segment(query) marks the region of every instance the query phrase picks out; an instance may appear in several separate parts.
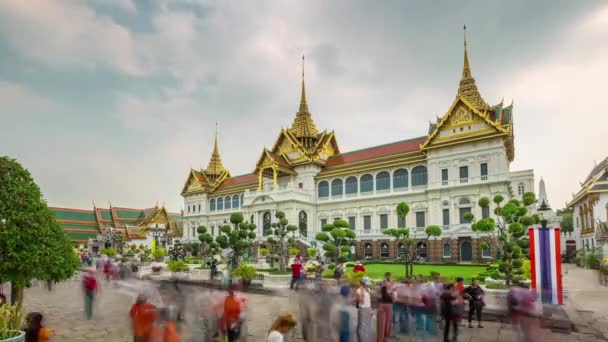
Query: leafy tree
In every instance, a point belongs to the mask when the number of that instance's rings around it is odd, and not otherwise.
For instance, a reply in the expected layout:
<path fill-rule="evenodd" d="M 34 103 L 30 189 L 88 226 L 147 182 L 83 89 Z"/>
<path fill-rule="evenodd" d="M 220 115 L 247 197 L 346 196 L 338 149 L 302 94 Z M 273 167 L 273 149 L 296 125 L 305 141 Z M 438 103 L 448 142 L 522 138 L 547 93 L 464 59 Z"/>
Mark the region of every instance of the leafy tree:
<path fill-rule="evenodd" d="M 118 249 L 114 248 L 103 248 L 100 253 L 109 257 L 113 257 L 117 254 L 119 253 Z"/>
<path fill-rule="evenodd" d="M 173 247 L 170 248 L 169 253 L 170 256 L 173 261 L 176 261 L 183 260 L 184 251 L 184 247 L 181 242 L 182 241 L 176 240 L 173 246 Z"/>
<path fill-rule="evenodd" d="M 413 275 L 413 266 L 415 253 L 414 246 L 414 239 L 410 237 L 411 230 L 408 228 L 393 228 L 384 230 L 383 234 L 393 237 L 398 245 L 400 242 L 404 247 L 404 253 L 399 256 L 404 263 L 405 267 L 405 273 L 406 277 Z M 436 225 L 431 225 L 425 228 L 427 247 L 430 237 L 439 237 L 442 233 L 442 228 Z M 404 222 L 410 210 L 409 205 L 405 202 L 400 202 L 396 208 L 397 216 Z"/>
<path fill-rule="evenodd" d="M 23 290 L 33 279 L 59 281 L 70 278 L 80 265 L 78 258 L 72 247 L 72 244 L 48 207 L 39 188 L 32 178 L 30 173 L 16 161 L 8 157 L 0 157 L 0 282 L 11 282 L 11 302 L 20 306 L 23 299 Z"/>
<path fill-rule="evenodd" d="M 499 262 L 499 271 L 504 273 L 506 285 L 510 286 L 511 281 L 515 272 L 520 273 L 529 247 L 529 242 L 525 239 L 526 231 L 526 227 L 540 222 L 540 217 L 537 215 L 528 215 L 528 207 L 536 203 L 536 197 L 534 193 L 528 192 L 523 195 L 522 200 L 512 199 L 503 205 L 504 197 L 500 195 L 496 195 L 493 200 L 496 205 L 495 214 L 495 218 L 490 217 L 482 219 L 476 220 L 472 213 L 467 213 L 464 218 L 471 221 L 473 230 L 489 237 L 491 242 L 500 253 L 501 259 Z M 485 197 L 478 200 L 478 205 L 483 208 L 488 208 L 490 204 L 489 198 Z M 486 249 L 490 247 L 490 244 L 486 242 L 481 242 L 481 248 Z"/>
<path fill-rule="evenodd" d="M 574 231 L 573 216 L 572 212 L 564 210 L 563 212 L 562 210 L 561 221 L 561 232 L 565 234 L 567 233 L 571 234 Z"/>
<path fill-rule="evenodd" d="M 225 249 L 229 249 L 233 251 L 233 255 L 231 265 L 233 267 L 237 267 L 240 263 L 242 257 L 248 249 L 252 246 L 252 242 L 256 236 L 255 229 L 257 228 L 255 224 L 244 222 L 242 213 L 235 213 L 230 216 L 230 221 L 233 226 L 225 225 L 220 228 L 220 235 L 215 239 L 220 248 Z"/>
<path fill-rule="evenodd" d="M 167 254 L 165 248 L 161 246 L 157 246 L 152 253 L 152 256 L 155 261 L 159 261 L 163 259 Z"/>
<path fill-rule="evenodd" d="M 218 251 L 219 247 L 218 243 L 214 242 L 212 235 L 208 233 L 208 228 L 202 225 L 196 228 L 199 235 L 198 238 L 200 242 L 198 246 L 202 259 L 202 265 L 204 268 L 207 264 L 206 261 L 207 257 L 215 255 Z"/>
<path fill-rule="evenodd" d="M 315 248 L 309 248 L 307 249 L 307 253 L 309 257 L 310 258 L 315 258 L 317 255 L 317 249 Z"/>
<path fill-rule="evenodd" d="M 317 233 L 315 239 L 324 242 L 323 248 L 325 256 L 331 258 L 336 262 L 345 262 L 351 246 L 352 246 L 356 237 L 355 231 L 349 228 L 349 223 L 342 219 L 337 219 L 331 224 L 327 224 L 322 227 L 322 232 Z"/>
<path fill-rule="evenodd" d="M 274 214 L 278 221 L 271 224 L 271 228 L 264 232 L 265 235 L 269 236 L 266 241 L 275 248 L 274 249 L 279 258 L 279 271 L 284 272 L 286 268 L 286 259 L 288 256 L 288 249 L 295 247 L 295 241 L 293 237 L 287 237 L 288 233 L 297 231 L 298 227 L 294 225 L 290 225 L 283 211 L 278 211 Z"/>

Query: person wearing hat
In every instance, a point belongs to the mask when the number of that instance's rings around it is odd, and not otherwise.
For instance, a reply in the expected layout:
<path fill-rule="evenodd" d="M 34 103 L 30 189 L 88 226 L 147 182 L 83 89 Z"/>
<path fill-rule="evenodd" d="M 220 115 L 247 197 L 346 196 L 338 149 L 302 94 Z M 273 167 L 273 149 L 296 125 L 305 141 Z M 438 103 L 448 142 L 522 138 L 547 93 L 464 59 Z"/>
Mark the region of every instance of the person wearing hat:
<path fill-rule="evenodd" d="M 290 313 L 286 313 L 278 316 L 274 322 L 267 336 L 266 341 L 269 342 L 284 342 L 284 335 L 296 326 L 296 321 Z"/>
<path fill-rule="evenodd" d="M 361 281 L 359 286 L 355 292 L 356 303 L 358 310 L 358 318 L 357 331 L 359 342 L 372 342 L 373 340 L 372 310 L 371 303 L 371 292 L 370 288 L 371 282 L 370 277 L 364 276 Z"/>

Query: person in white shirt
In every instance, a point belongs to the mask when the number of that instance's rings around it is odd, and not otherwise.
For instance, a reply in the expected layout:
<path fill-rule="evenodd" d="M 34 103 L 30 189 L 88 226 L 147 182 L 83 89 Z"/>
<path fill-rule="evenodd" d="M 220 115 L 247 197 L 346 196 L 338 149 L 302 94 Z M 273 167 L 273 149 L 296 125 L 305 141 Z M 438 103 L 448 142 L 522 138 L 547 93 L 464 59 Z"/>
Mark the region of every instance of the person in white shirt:
<path fill-rule="evenodd" d="M 369 277 L 363 277 L 360 286 L 356 291 L 356 302 L 358 309 L 358 320 L 357 333 L 359 338 L 359 342 L 372 342 L 373 340 L 372 312 L 371 303 L 371 291 L 369 287 L 371 282 Z"/>
<path fill-rule="evenodd" d="M 271 328 L 266 338 L 266 342 L 284 342 L 284 335 L 296 326 L 296 321 L 290 313 L 285 313 L 287 314 L 282 314 L 276 319 Z"/>

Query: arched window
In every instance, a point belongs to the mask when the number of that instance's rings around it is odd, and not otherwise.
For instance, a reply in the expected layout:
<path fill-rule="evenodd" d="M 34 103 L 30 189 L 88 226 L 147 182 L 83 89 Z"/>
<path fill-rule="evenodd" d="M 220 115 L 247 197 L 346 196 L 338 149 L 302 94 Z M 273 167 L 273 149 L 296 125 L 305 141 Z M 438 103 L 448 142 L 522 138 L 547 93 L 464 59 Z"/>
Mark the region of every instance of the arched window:
<path fill-rule="evenodd" d="M 254 215 L 252 215 L 251 214 L 249 223 L 254 223 Z"/>
<path fill-rule="evenodd" d="M 491 258 L 492 256 L 491 250 L 491 246 L 489 245 L 488 244 L 484 250 L 484 248 L 480 249 L 482 250 L 482 258 Z"/>
<path fill-rule="evenodd" d="M 518 195 L 523 195 L 525 191 L 525 187 L 523 183 L 519 183 L 518 186 Z"/>
<path fill-rule="evenodd" d="M 364 174 L 360 179 L 360 191 L 361 193 L 374 191 L 373 190 L 373 176 L 370 174 Z"/>
<path fill-rule="evenodd" d="M 307 235 L 307 214 L 305 211 L 301 211 L 299 214 L 299 230 L 301 235 L 306 237 Z"/>
<path fill-rule="evenodd" d="M 398 188 L 407 188 L 408 186 L 408 170 L 406 169 L 397 169 L 393 174 L 393 188 L 397 189 Z"/>
<path fill-rule="evenodd" d="M 371 260 L 373 257 L 372 248 L 371 244 L 367 243 L 366 242 L 364 249 L 364 259 L 367 260 Z"/>
<path fill-rule="evenodd" d="M 446 243 L 443 246 L 443 256 L 444 258 L 449 257 L 451 257 L 451 248 L 450 244 Z"/>
<path fill-rule="evenodd" d="M 427 256 L 427 247 L 426 243 L 422 242 L 418 242 L 416 250 L 416 253 L 417 257 L 422 258 L 426 258 Z"/>
<path fill-rule="evenodd" d="M 320 198 L 324 198 L 329 196 L 329 183 L 326 181 L 321 181 L 318 185 L 318 197 Z"/>
<path fill-rule="evenodd" d="M 225 209 L 231 209 L 231 198 L 230 196 L 226 196 L 224 201 L 225 203 Z"/>
<path fill-rule="evenodd" d="M 271 229 L 271 213 L 269 212 L 265 212 L 263 216 L 263 228 L 264 232 L 270 229 Z"/>
<path fill-rule="evenodd" d="M 211 199 L 209 203 L 210 209 L 210 211 L 215 211 L 216 209 L 216 201 L 215 199 Z"/>
<path fill-rule="evenodd" d="M 380 249 L 380 255 L 381 259 L 388 259 L 390 254 L 389 251 L 389 247 L 387 243 L 382 243 Z"/>
<path fill-rule="evenodd" d="M 240 205 L 242 206 L 244 203 L 244 197 L 243 193 L 240 197 Z"/>
<path fill-rule="evenodd" d="M 221 197 L 217 199 L 217 210 L 223 210 L 223 197 L 222 199 Z"/>
<path fill-rule="evenodd" d="M 420 165 L 413 168 L 411 174 L 412 172 L 412 186 L 422 186 L 427 185 L 428 181 L 427 168 L 424 166 Z"/>
<path fill-rule="evenodd" d="M 345 182 L 345 194 L 353 194 L 357 193 L 358 188 L 357 183 L 357 178 L 353 176 L 351 176 L 347 178 Z"/>
<path fill-rule="evenodd" d="M 343 183 L 342 179 L 334 179 L 331 183 L 331 196 L 342 196 L 343 192 Z"/>
<path fill-rule="evenodd" d="M 234 195 L 232 198 L 232 208 L 239 208 L 239 197 L 238 195 Z"/>
<path fill-rule="evenodd" d="M 401 260 L 402 260 L 406 257 L 405 256 L 404 254 L 406 253 L 405 245 L 403 243 L 399 243 L 397 251 L 397 258 Z"/>
<path fill-rule="evenodd" d="M 376 190 L 386 190 L 390 189 L 390 174 L 386 171 L 382 171 L 376 175 Z"/>

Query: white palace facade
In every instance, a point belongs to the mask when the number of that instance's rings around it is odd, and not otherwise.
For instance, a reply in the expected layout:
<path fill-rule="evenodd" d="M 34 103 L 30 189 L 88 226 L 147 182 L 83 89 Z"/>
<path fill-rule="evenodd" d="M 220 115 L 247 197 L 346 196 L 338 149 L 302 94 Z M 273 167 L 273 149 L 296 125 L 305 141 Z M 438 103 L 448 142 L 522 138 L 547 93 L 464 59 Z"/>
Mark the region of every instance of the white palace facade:
<path fill-rule="evenodd" d="M 510 164 L 514 158 L 513 106 L 489 105 L 482 97 L 471 74 L 465 41 L 464 62 L 462 74 L 454 101 L 446 106 L 448 111 L 425 129 L 421 128 L 421 136 L 350 152 L 342 152 L 334 131 L 318 131 L 309 111 L 303 78 L 300 104 L 291 128 L 281 130 L 272 148 L 263 150 L 251 174 L 232 176 L 222 163 L 216 137 L 211 159 L 206 169 L 190 170 L 181 193 L 184 199 L 184 216 L 183 241 L 197 241 L 196 226 L 205 225 L 215 237 L 233 212 L 242 212 L 246 220 L 257 224 L 259 244 L 263 244 L 263 232 L 275 219 L 275 211 L 283 211 L 290 223 L 299 227 L 298 238 L 300 249 L 315 244 L 314 237 L 324 224 L 339 218 L 347 220 L 357 236 L 355 252 L 357 259 L 393 259 L 402 247 L 381 233 L 386 228 L 405 227 L 412 228 L 418 254 L 434 261 L 475 262 L 487 261 L 495 256 L 495 251 L 482 251 L 479 244 L 482 239 L 464 218 L 464 214 L 470 211 L 478 217 L 489 215 L 489 211 L 483 212 L 476 204 L 479 198 L 501 194 L 506 197 L 520 198 L 523 193 L 534 190 L 534 175 L 532 170 L 510 171 Z M 411 210 L 404 223 L 399 221 L 394 207 L 401 201 L 409 203 Z M 427 225 L 439 225 L 444 229 L 441 237 L 427 240 L 424 231 Z"/>

